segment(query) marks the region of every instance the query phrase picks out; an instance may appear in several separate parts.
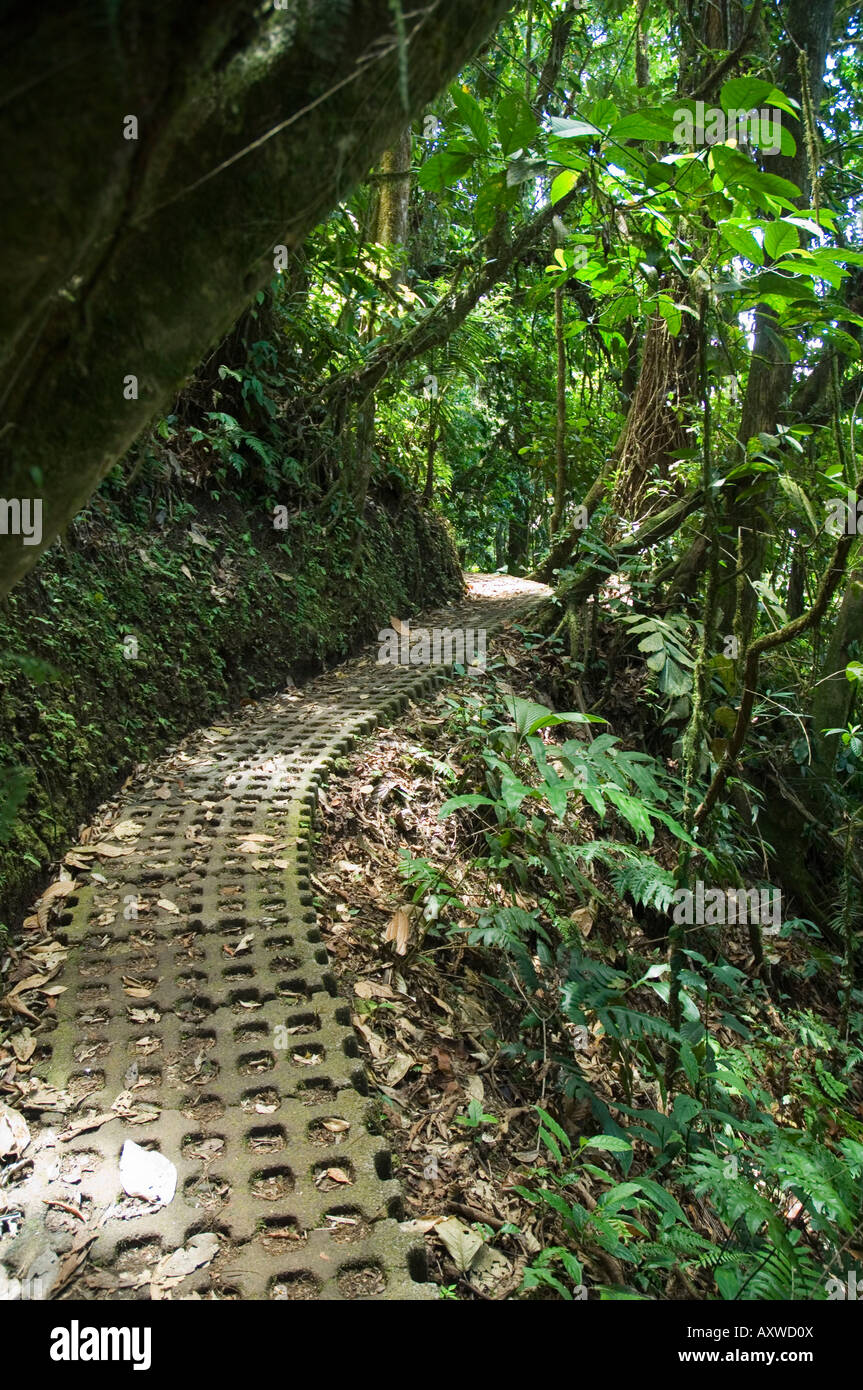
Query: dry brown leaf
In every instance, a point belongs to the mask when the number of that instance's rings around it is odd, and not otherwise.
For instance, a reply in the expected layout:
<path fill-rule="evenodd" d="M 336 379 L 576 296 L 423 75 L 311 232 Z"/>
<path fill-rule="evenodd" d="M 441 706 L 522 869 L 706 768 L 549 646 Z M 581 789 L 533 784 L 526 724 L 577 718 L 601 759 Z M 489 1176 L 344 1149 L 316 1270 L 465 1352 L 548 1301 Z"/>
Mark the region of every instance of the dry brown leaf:
<path fill-rule="evenodd" d="M 16 984 L 12 990 L 5 996 L 7 1001 L 16 997 L 20 994 L 32 989 L 44 989 L 56 973 L 56 969 L 48 974 L 34 974 L 28 976 Z"/>
<path fill-rule="evenodd" d="M 406 955 L 410 930 L 411 910 L 407 907 L 403 906 L 398 908 L 392 917 L 387 927 L 384 937 L 384 943 L 393 942 L 395 954 Z"/>
<path fill-rule="evenodd" d="M 154 985 L 148 985 L 134 977 L 123 976 L 122 981 L 125 993 L 132 998 L 141 999 L 147 998 L 152 994 Z"/>
<path fill-rule="evenodd" d="M 484 1243 L 476 1231 L 466 1225 L 455 1217 L 449 1217 L 435 1226 L 435 1233 L 441 1240 L 450 1254 L 457 1269 L 465 1274 L 476 1259 Z"/>
<path fill-rule="evenodd" d="M 56 1281 L 51 1292 L 55 1296 L 69 1283 L 87 1257 L 90 1247 L 97 1238 L 97 1233 L 81 1232 L 75 1238 L 71 1249 L 66 1255 L 61 1265 Z"/>
<path fill-rule="evenodd" d="M 571 916 L 574 923 L 584 937 L 589 936 L 594 924 L 594 917 L 589 907 L 581 907 L 573 910 Z"/>
<path fill-rule="evenodd" d="M 70 864 L 74 862 L 74 866 L 89 869 L 94 852 L 91 848 L 80 845 L 68 852 L 64 859 L 64 863 Z"/>
<path fill-rule="evenodd" d="M 124 820 L 116 824 L 108 833 L 112 838 L 121 839 L 133 839 L 138 837 L 142 833 L 143 829 L 142 825 L 132 820 Z"/>
<path fill-rule="evenodd" d="M 29 1009 L 19 1000 L 11 995 L 6 994 L 0 1002 L 7 1007 L 20 1014 L 37 1022 L 39 1022 L 38 1016 Z"/>
<path fill-rule="evenodd" d="M 403 1052 L 397 1052 L 386 1074 L 385 1083 L 390 1086 L 396 1086 L 416 1063 L 417 1059 Z"/>
<path fill-rule="evenodd" d="M 219 1236 L 213 1233 L 200 1233 L 191 1237 L 187 1245 L 163 1257 L 155 1266 L 152 1273 L 150 1285 L 151 1297 L 155 1300 L 161 1300 L 178 1284 L 191 1273 L 209 1264 L 218 1252 L 219 1246 Z"/>
<path fill-rule="evenodd" d="M 19 1112 L 0 1102 L 0 1157 L 12 1156 L 20 1157 L 30 1143 L 30 1133 L 27 1123 Z"/>
<path fill-rule="evenodd" d="M 315 1180 L 317 1185 L 328 1179 L 334 1182 L 344 1185 L 352 1185 L 352 1179 L 341 1168 L 329 1168 L 319 1173 Z"/>
<path fill-rule="evenodd" d="M 352 1023 L 367 1044 L 375 1060 L 382 1060 L 387 1057 L 388 1051 L 382 1038 L 365 1025 L 357 1015 L 352 1015 Z"/>
<path fill-rule="evenodd" d="M 57 899 L 65 897 L 72 893 L 76 886 L 73 879 L 59 880 L 49 885 L 38 902 L 36 913 L 38 923 L 43 929 L 47 927 L 51 906 Z"/>
<path fill-rule="evenodd" d="M 189 538 L 193 544 L 211 550 L 215 549 L 214 545 L 207 538 L 196 524 L 192 523 L 189 529 Z"/>
<path fill-rule="evenodd" d="M 354 988 L 354 993 L 357 997 L 365 999 L 375 998 L 391 1000 L 399 997 L 390 986 L 370 979 L 365 979 L 357 982 Z"/>
<path fill-rule="evenodd" d="M 170 913 L 176 915 L 180 915 L 180 909 L 175 903 L 167 899 L 157 899 L 157 906 Z"/>
<path fill-rule="evenodd" d="M 11 1045 L 18 1061 L 23 1064 L 30 1060 L 36 1048 L 36 1041 L 29 1029 L 25 1028 L 11 1037 Z"/>
<path fill-rule="evenodd" d="M 251 944 L 254 939 L 255 933 L 252 931 L 244 934 L 235 945 L 228 943 L 223 944 L 223 951 L 228 955 L 232 957 L 247 951 L 251 948 Z"/>

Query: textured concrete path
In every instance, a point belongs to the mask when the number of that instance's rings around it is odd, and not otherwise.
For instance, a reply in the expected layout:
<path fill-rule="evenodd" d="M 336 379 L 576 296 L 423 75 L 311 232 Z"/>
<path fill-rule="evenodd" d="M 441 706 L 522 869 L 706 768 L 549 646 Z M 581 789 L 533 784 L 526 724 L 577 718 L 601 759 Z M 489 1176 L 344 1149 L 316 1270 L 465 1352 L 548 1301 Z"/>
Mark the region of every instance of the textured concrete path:
<path fill-rule="evenodd" d="M 43 1079 L 62 1094 L 34 1129 L 35 1167 L 13 1196 L 24 1217 L 15 1239 L 0 1240 L 0 1262 L 21 1264 L 21 1252 L 47 1243 L 61 1256 L 62 1297 L 119 1299 L 175 1296 L 416 1299 L 436 1296 L 425 1278 L 424 1247 L 400 1230 L 401 1194 L 374 1116 L 345 998 L 340 997 L 316 923 L 310 880 L 311 824 L 318 786 L 333 761 L 376 724 L 390 720 L 447 676 L 443 667 L 379 666 L 372 647 L 363 656 L 192 737 L 127 788 L 114 824 L 100 839 L 114 849 L 68 898 L 58 935 L 69 947 Z M 526 581 L 491 576 L 472 578 L 470 601 L 412 619 L 412 626 L 493 628 L 528 611 L 547 590 Z M 177 1172 L 176 1195 L 163 1205 L 123 1194 L 118 1163 L 125 1140 L 131 1140 L 170 1159 Z M 207 1260 L 179 1284 L 171 1278 L 197 1259 Z M 69 1271 L 95 1235 L 78 1273 Z"/>

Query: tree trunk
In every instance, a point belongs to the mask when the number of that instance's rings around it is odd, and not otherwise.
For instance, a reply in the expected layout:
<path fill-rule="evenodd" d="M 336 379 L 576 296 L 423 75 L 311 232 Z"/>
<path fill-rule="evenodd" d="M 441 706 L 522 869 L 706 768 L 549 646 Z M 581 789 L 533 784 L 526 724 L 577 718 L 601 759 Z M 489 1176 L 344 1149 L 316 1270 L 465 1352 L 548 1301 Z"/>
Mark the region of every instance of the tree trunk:
<path fill-rule="evenodd" d="M 383 153 L 380 164 L 380 180 L 375 217 L 374 244 L 396 251 L 386 277 L 394 290 L 404 285 L 407 266 L 407 243 L 412 143 L 409 125 L 393 146 Z M 372 472 L 375 428 L 375 398 L 371 394 L 360 406 L 354 436 L 353 488 L 354 502 L 358 516 L 362 515 Z M 365 341 L 370 340 L 374 332 L 374 313 L 370 312 L 360 334 Z"/>
<path fill-rule="evenodd" d="M 561 526 L 566 500 L 566 359 L 563 314 L 563 287 L 556 287 L 554 294 L 556 357 L 556 419 L 555 442 L 555 481 L 553 507 L 549 525 L 550 541 L 554 540 Z"/>
<path fill-rule="evenodd" d="M 737 588 L 726 587 L 723 598 L 725 629 L 733 625 L 743 650 L 753 632 L 758 602 L 752 585 L 762 572 L 766 551 L 766 540 L 761 513 L 766 500 L 764 489 L 753 489 L 748 478 L 729 489 L 728 516 L 737 533 Z M 774 328 L 774 316 L 766 306 L 758 306 L 755 317 L 755 336 L 738 436 L 741 456 L 745 456 L 748 440 L 762 432 L 774 432 L 793 379 L 787 349 Z M 816 113 L 820 105 L 827 48 L 832 33 L 834 0 L 790 0 L 782 17 L 789 37 L 780 59 L 777 86 L 799 103 L 803 94 L 800 53 L 805 56 L 809 98 Z M 784 114 L 783 119 L 796 143 L 795 155 L 764 156 L 764 168 L 794 182 L 802 190 L 798 205 L 803 211 L 809 207 L 812 194 L 812 176 L 818 173 L 808 165 L 806 131 L 802 122 Z"/>
<path fill-rule="evenodd" d="M 684 315 L 679 334 L 674 338 L 657 310 L 648 321 L 642 350 L 640 371 L 626 422 L 619 458 L 619 478 L 615 495 L 615 510 L 628 518 L 637 519 L 643 507 L 648 482 L 668 479 L 670 466 L 679 451 L 688 445 L 686 413 L 693 399 L 698 371 L 698 324 L 688 315 Z M 675 291 L 672 296 L 679 299 L 683 292 Z"/>
<path fill-rule="evenodd" d="M 428 431 L 425 483 L 423 493 L 423 501 L 429 506 L 433 499 L 434 477 L 434 462 L 438 435 L 439 403 L 437 394 L 431 396 Z"/>
<path fill-rule="evenodd" d="M 844 670 L 852 658 L 850 649 L 854 643 L 859 644 L 856 650 L 863 654 L 863 566 L 858 566 L 849 578 L 843 599 L 813 694 L 811 732 L 816 759 L 825 769 L 832 766 L 837 746 L 837 737 L 824 738 L 823 729 L 844 727 L 851 719 L 857 691 L 857 683 L 848 681 Z"/>

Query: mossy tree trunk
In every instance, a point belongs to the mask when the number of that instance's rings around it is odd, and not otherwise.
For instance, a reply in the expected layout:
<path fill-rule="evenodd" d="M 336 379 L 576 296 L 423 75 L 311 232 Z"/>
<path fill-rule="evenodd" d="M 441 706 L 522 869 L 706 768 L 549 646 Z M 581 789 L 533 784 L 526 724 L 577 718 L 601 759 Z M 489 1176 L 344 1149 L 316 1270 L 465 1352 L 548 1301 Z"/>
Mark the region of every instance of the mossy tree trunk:
<path fill-rule="evenodd" d="M 410 126 L 407 126 L 393 146 L 384 152 L 380 162 L 379 176 L 380 180 L 374 222 L 374 240 L 376 245 L 390 249 L 395 253 L 387 273 L 388 282 L 396 293 L 406 283 L 408 218 L 410 197 L 410 177 L 412 146 Z M 354 435 L 353 493 L 357 512 L 362 515 L 372 471 L 375 429 L 375 397 L 371 394 L 360 408 Z M 363 336 L 367 342 L 373 338 L 375 331 L 375 317 L 373 309 L 366 317 Z"/>
<path fill-rule="evenodd" d="M 823 729 L 844 727 L 852 717 L 858 683 L 848 681 L 844 671 L 854 652 L 863 652 L 863 566 L 858 565 L 848 582 L 814 692 L 812 704 L 812 732 L 813 746 L 818 762 L 826 767 L 832 766 L 837 746 L 836 737 L 824 738 Z"/>

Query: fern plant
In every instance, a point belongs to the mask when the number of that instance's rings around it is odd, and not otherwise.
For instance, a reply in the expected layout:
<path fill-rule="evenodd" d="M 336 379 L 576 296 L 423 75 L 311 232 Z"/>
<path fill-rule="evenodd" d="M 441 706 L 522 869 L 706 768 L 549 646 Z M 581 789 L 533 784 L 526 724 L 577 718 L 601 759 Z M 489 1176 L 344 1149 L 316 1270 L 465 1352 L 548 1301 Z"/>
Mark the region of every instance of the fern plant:
<path fill-rule="evenodd" d="M 688 625 L 685 619 L 677 615 L 662 618 L 640 614 L 626 614 L 619 619 L 633 636 L 639 637 L 638 648 L 644 655 L 647 667 L 656 677 L 659 691 L 673 698 L 687 695 L 692 691 L 694 660 L 688 637 Z"/>

